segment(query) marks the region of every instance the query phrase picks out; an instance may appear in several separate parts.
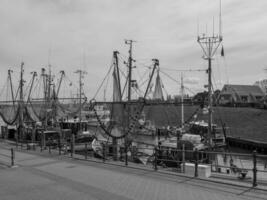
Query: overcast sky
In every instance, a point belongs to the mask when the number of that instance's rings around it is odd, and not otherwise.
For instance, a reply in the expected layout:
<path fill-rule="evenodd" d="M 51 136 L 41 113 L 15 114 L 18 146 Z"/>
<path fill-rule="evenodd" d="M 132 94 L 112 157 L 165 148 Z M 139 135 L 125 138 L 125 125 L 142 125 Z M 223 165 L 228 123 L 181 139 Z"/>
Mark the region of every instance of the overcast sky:
<path fill-rule="evenodd" d="M 219 0 L 18 0 L 0 0 L 0 64 L 2 77 L 0 83 L 1 87 L 6 79 L 7 70 L 11 68 L 15 71 L 14 76 L 18 76 L 20 62 L 25 61 L 25 76 L 29 78 L 30 72 L 34 70 L 38 72 L 50 62 L 54 73 L 58 74 L 59 70 L 64 70 L 73 81 L 77 81 L 77 76 L 73 73 L 77 68 L 85 69 L 88 73 L 85 79 L 85 90 L 89 99 L 93 96 L 109 68 L 113 51 L 117 50 L 126 56 L 128 47 L 124 43 L 124 39 L 131 39 L 136 40 L 133 52 L 134 58 L 141 62 L 149 63 L 152 58 L 158 58 L 163 71 L 178 80 L 181 72 L 166 69 L 203 69 L 207 68 L 207 63 L 201 58 L 203 54 L 197 40 L 198 21 L 200 33 L 205 32 L 212 34 L 214 17 L 215 33 L 218 32 Z M 233 84 L 252 84 L 256 81 L 267 76 L 263 69 L 267 67 L 267 0 L 222 0 L 222 22 L 223 44 L 225 52 L 225 57 L 221 58 L 218 51 L 213 63 L 215 85 L 219 88 L 225 83 L 229 82 Z M 204 72 L 187 72 L 185 76 L 185 84 L 190 88 L 200 91 L 207 80 Z M 179 85 L 163 75 L 162 79 L 167 92 L 174 94 L 179 92 Z"/>

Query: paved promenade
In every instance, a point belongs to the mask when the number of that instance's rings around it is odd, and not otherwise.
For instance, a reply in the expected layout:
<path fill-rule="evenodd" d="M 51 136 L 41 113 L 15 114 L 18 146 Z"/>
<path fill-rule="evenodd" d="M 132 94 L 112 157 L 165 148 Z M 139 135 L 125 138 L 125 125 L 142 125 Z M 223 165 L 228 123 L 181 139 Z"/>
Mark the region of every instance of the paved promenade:
<path fill-rule="evenodd" d="M 16 152 L 16 164 L 18 167 L 12 168 L 8 167 L 10 161 L 8 157 L 2 156 L 4 154 L 9 155 L 10 153 L 6 145 L 0 144 L 0 200 L 33 200 L 37 199 L 50 200 L 60 199 L 65 200 L 78 200 L 82 199 L 91 200 L 151 200 L 175 200 L 179 199 L 184 200 L 214 200 L 267 199 L 267 191 L 257 190 L 250 188 L 240 187 L 223 184 L 214 183 L 190 178 L 163 174 L 151 171 L 136 169 L 85 161 L 72 160 L 68 158 L 55 155 L 51 157 L 46 154 L 41 155 L 40 153 L 28 152 Z"/>

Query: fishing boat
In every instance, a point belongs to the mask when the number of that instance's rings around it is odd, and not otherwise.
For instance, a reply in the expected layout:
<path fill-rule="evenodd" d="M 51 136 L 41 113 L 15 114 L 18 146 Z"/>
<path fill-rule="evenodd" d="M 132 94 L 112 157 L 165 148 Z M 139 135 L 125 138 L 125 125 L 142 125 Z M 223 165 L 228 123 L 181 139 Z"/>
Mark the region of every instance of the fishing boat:
<path fill-rule="evenodd" d="M 82 115 L 84 115 L 87 122 L 88 126 L 92 126 L 94 127 L 99 126 L 99 124 L 98 120 L 96 116 L 97 115 L 103 124 L 106 125 L 109 123 L 110 119 L 110 111 L 107 106 L 108 105 L 102 104 L 104 105 L 96 105 L 94 111 L 89 109 L 89 107 L 85 107 L 82 111 Z M 96 111 L 96 115 L 95 113 Z"/>

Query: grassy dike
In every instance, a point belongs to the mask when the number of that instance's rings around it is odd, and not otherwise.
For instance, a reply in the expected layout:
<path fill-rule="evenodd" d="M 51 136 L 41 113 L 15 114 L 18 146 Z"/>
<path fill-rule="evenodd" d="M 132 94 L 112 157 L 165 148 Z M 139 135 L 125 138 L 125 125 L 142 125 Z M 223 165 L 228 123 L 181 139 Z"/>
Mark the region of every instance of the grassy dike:
<path fill-rule="evenodd" d="M 227 134 L 236 137 L 240 137 L 246 139 L 251 139 L 264 142 L 267 142 L 267 110 L 253 108 L 241 107 L 243 108 L 223 107 L 214 107 L 214 112 L 213 117 L 214 123 L 218 124 L 218 126 L 221 126 L 221 120 L 225 123 L 228 128 Z M 145 107 L 145 112 L 147 115 L 147 119 L 151 120 L 157 127 L 168 126 L 176 126 L 180 124 L 181 118 L 181 107 L 172 105 L 154 105 Z M 198 106 L 188 106 L 188 105 L 184 107 L 185 121 L 194 113 Z M 198 119 L 203 120 L 207 120 L 208 115 L 204 114 L 200 111 L 198 114 Z"/>

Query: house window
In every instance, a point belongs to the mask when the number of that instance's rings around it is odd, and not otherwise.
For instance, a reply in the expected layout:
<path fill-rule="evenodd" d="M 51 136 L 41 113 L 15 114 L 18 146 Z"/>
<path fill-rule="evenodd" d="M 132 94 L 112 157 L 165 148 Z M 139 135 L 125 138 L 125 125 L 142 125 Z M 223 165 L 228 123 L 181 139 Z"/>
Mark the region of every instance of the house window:
<path fill-rule="evenodd" d="M 256 96 L 256 100 L 261 100 L 262 98 L 262 96 Z"/>
<path fill-rule="evenodd" d="M 244 102 L 248 102 L 248 96 L 241 96 L 241 101 Z"/>

